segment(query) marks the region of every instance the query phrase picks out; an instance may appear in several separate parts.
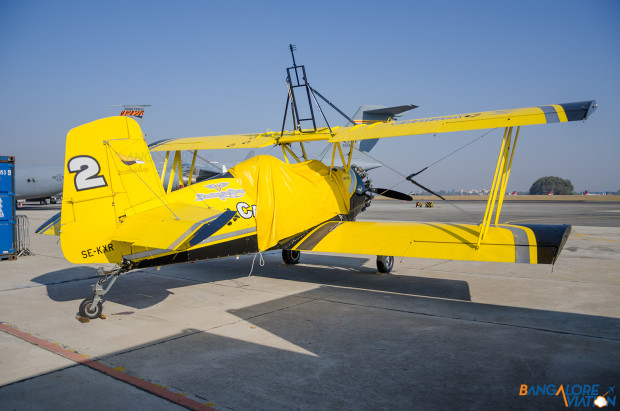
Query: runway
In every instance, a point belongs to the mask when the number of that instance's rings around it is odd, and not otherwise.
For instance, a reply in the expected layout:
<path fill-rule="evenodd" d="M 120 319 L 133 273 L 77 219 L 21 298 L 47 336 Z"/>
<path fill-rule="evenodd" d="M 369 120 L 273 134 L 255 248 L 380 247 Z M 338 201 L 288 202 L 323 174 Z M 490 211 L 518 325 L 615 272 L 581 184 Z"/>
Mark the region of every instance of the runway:
<path fill-rule="evenodd" d="M 96 267 L 74 265 L 65 261 L 56 238 L 31 234 L 32 256 L 0 262 L 0 405 L 0 409 L 210 409 L 234 410 L 253 409 L 564 409 L 562 395 L 519 395 L 522 385 L 598 385 L 601 395 L 620 381 L 620 203 L 519 203 L 505 203 L 500 222 L 573 223 L 573 231 L 555 267 L 423 259 L 398 259 L 391 275 L 377 275 L 373 256 L 345 256 L 306 253 L 298 266 L 283 265 L 279 252 L 263 253 L 263 257 L 251 255 L 234 258 L 140 270 L 122 276 L 107 297 L 103 310 L 108 318 L 82 323 L 75 319 L 79 302 L 90 294 Z M 359 220 L 478 222 L 482 217 L 484 202 L 435 203 L 434 208 L 422 208 L 396 201 L 375 201 Z M 28 206 L 17 213 L 29 216 L 31 232 L 58 210 L 59 206 Z M 60 349 L 53 352 L 45 348 L 46 343 Z"/>
<path fill-rule="evenodd" d="M 500 214 L 500 223 L 547 224 L 568 224 L 576 226 L 601 227 L 620 227 L 620 202 L 549 201 L 505 201 Z M 410 203 L 406 203 L 394 201 L 373 201 L 367 211 L 360 215 L 360 219 L 376 220 L 419 221 L 450 222 L 471 223 L 478 224 L 482 219 L 486 205 L 486 201 L 444 201 L 436 199 L 433 208 L 418 208 L 412 211 Z"/>

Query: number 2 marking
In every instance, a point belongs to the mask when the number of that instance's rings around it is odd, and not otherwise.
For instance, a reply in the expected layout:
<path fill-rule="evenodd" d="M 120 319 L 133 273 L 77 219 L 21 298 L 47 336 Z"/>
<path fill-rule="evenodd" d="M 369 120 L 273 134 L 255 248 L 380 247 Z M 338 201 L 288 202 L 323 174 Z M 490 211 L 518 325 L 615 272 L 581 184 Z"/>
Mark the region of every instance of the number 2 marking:
<path fill-rule="evenodd" d="M 74 181 L 77 192 L 79 191 L 102 187 L 108 186 L 104 176 L 98 175 L 101 169 L 99 164 L 96 159 L 90 156 L 82 155 L 84 156 L 77 156 L 70 159 L 67 166 L 70 173 L 76 173 Z"/>

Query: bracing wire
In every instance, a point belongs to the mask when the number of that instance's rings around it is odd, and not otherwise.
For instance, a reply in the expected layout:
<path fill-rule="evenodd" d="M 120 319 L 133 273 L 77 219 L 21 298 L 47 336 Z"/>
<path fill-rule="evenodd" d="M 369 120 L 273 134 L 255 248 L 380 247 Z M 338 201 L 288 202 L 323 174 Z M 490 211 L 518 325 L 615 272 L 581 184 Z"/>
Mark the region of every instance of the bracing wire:
<path fill-rule="evenodd" d="M 464 148 L 472 144 L 478 140 L 486 136 L 497 129 L 498 128 L 494 128 L 471 141 L 443 157 L 426 167 L 424 168 L 427 169 L 449 157 Z"/>
<path fill-rule="evenodd" d="M 494 128 L 472 140 L 469 142 L 437 160 L 424 168 L 418 172 L 413 174 L 413 176 L 421 173 L 431 167 L 462 150 L 470 145 L 486 136 L 498 128 Z M 362 151 L 355 147 L 354 147 L 356 151 L 363 154 L 369 158 L 381 164 L 385 167 L 403 178 L 403 180 L 389 188 L 391 189 L 399 185 L 408 180 L 407 176 L 385 163 L 366 152 Z M 455 204 L 451 201 L 443 199 L 443 200 L 469 217 L 475 220 L 478 218 Z"/>

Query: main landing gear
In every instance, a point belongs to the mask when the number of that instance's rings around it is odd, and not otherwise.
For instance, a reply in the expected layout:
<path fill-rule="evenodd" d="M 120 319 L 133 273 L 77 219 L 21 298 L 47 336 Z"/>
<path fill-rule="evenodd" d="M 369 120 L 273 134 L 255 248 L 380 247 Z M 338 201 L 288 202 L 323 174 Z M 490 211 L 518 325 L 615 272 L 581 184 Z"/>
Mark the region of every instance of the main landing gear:
<path fill-rule="evenodd" d="M 97 275 L 102 276 L 93 287 L 93 297 L 85 299 L 81 302 L 78 311 L 80 316 L 90 319 L 94 319 L 100 317 L 102 313 L 103 296 L 107 293 L 116 281 L 118 276 L 130 270 L 129 265 L 122 264 L 121 266 L 110 271 L 104 271 L 103 267 L 99 267 L 97 270 Z M 105 289 L 103 285 L 109 281 Z"/>
<path fill-rule="evenodd" d="M 386 273 L 384 274 L 390 273 L 394 265 L 394 257 L 392 256 L 377 256 L 376 265 L 377 263 L 377 268 L 380 273 Z"/>
<path fill-rule="evenodd" d="M 291 250 L 283 249 L 282 252 L 282 256 L 284 263 L 289 264 L 298 264 L 300 260 L 300 255 L 301 255 L 300 251 L 296 250 Z"/>
<path fill-rule="evenodd" d="M 394 264 L 394 256 L 377 256 L 376 262 L 378 273 L 386 274 L 391 272 L 393 268 Z M 282 258 L 284 263 L 293 265 L 299 263 L 301 253 L 297 250 L 292 250 L 282 249 Z"/>

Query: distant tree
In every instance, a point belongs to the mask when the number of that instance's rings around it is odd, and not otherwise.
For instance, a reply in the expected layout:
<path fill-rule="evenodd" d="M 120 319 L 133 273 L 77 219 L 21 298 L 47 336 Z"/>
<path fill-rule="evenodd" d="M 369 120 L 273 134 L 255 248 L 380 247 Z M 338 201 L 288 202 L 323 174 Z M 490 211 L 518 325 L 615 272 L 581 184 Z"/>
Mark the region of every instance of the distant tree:
<path fill-rule="evenodd" d="M 570 180 L 552 176 L 548 176 L 546 177 L 542 177 L 534 182 L 530 189 L 530 195 L 536 195 L 547 194 L 551 191 L 557 195 L 565 195 L 572 194 L 574 189 L 573 185 Z"/>

